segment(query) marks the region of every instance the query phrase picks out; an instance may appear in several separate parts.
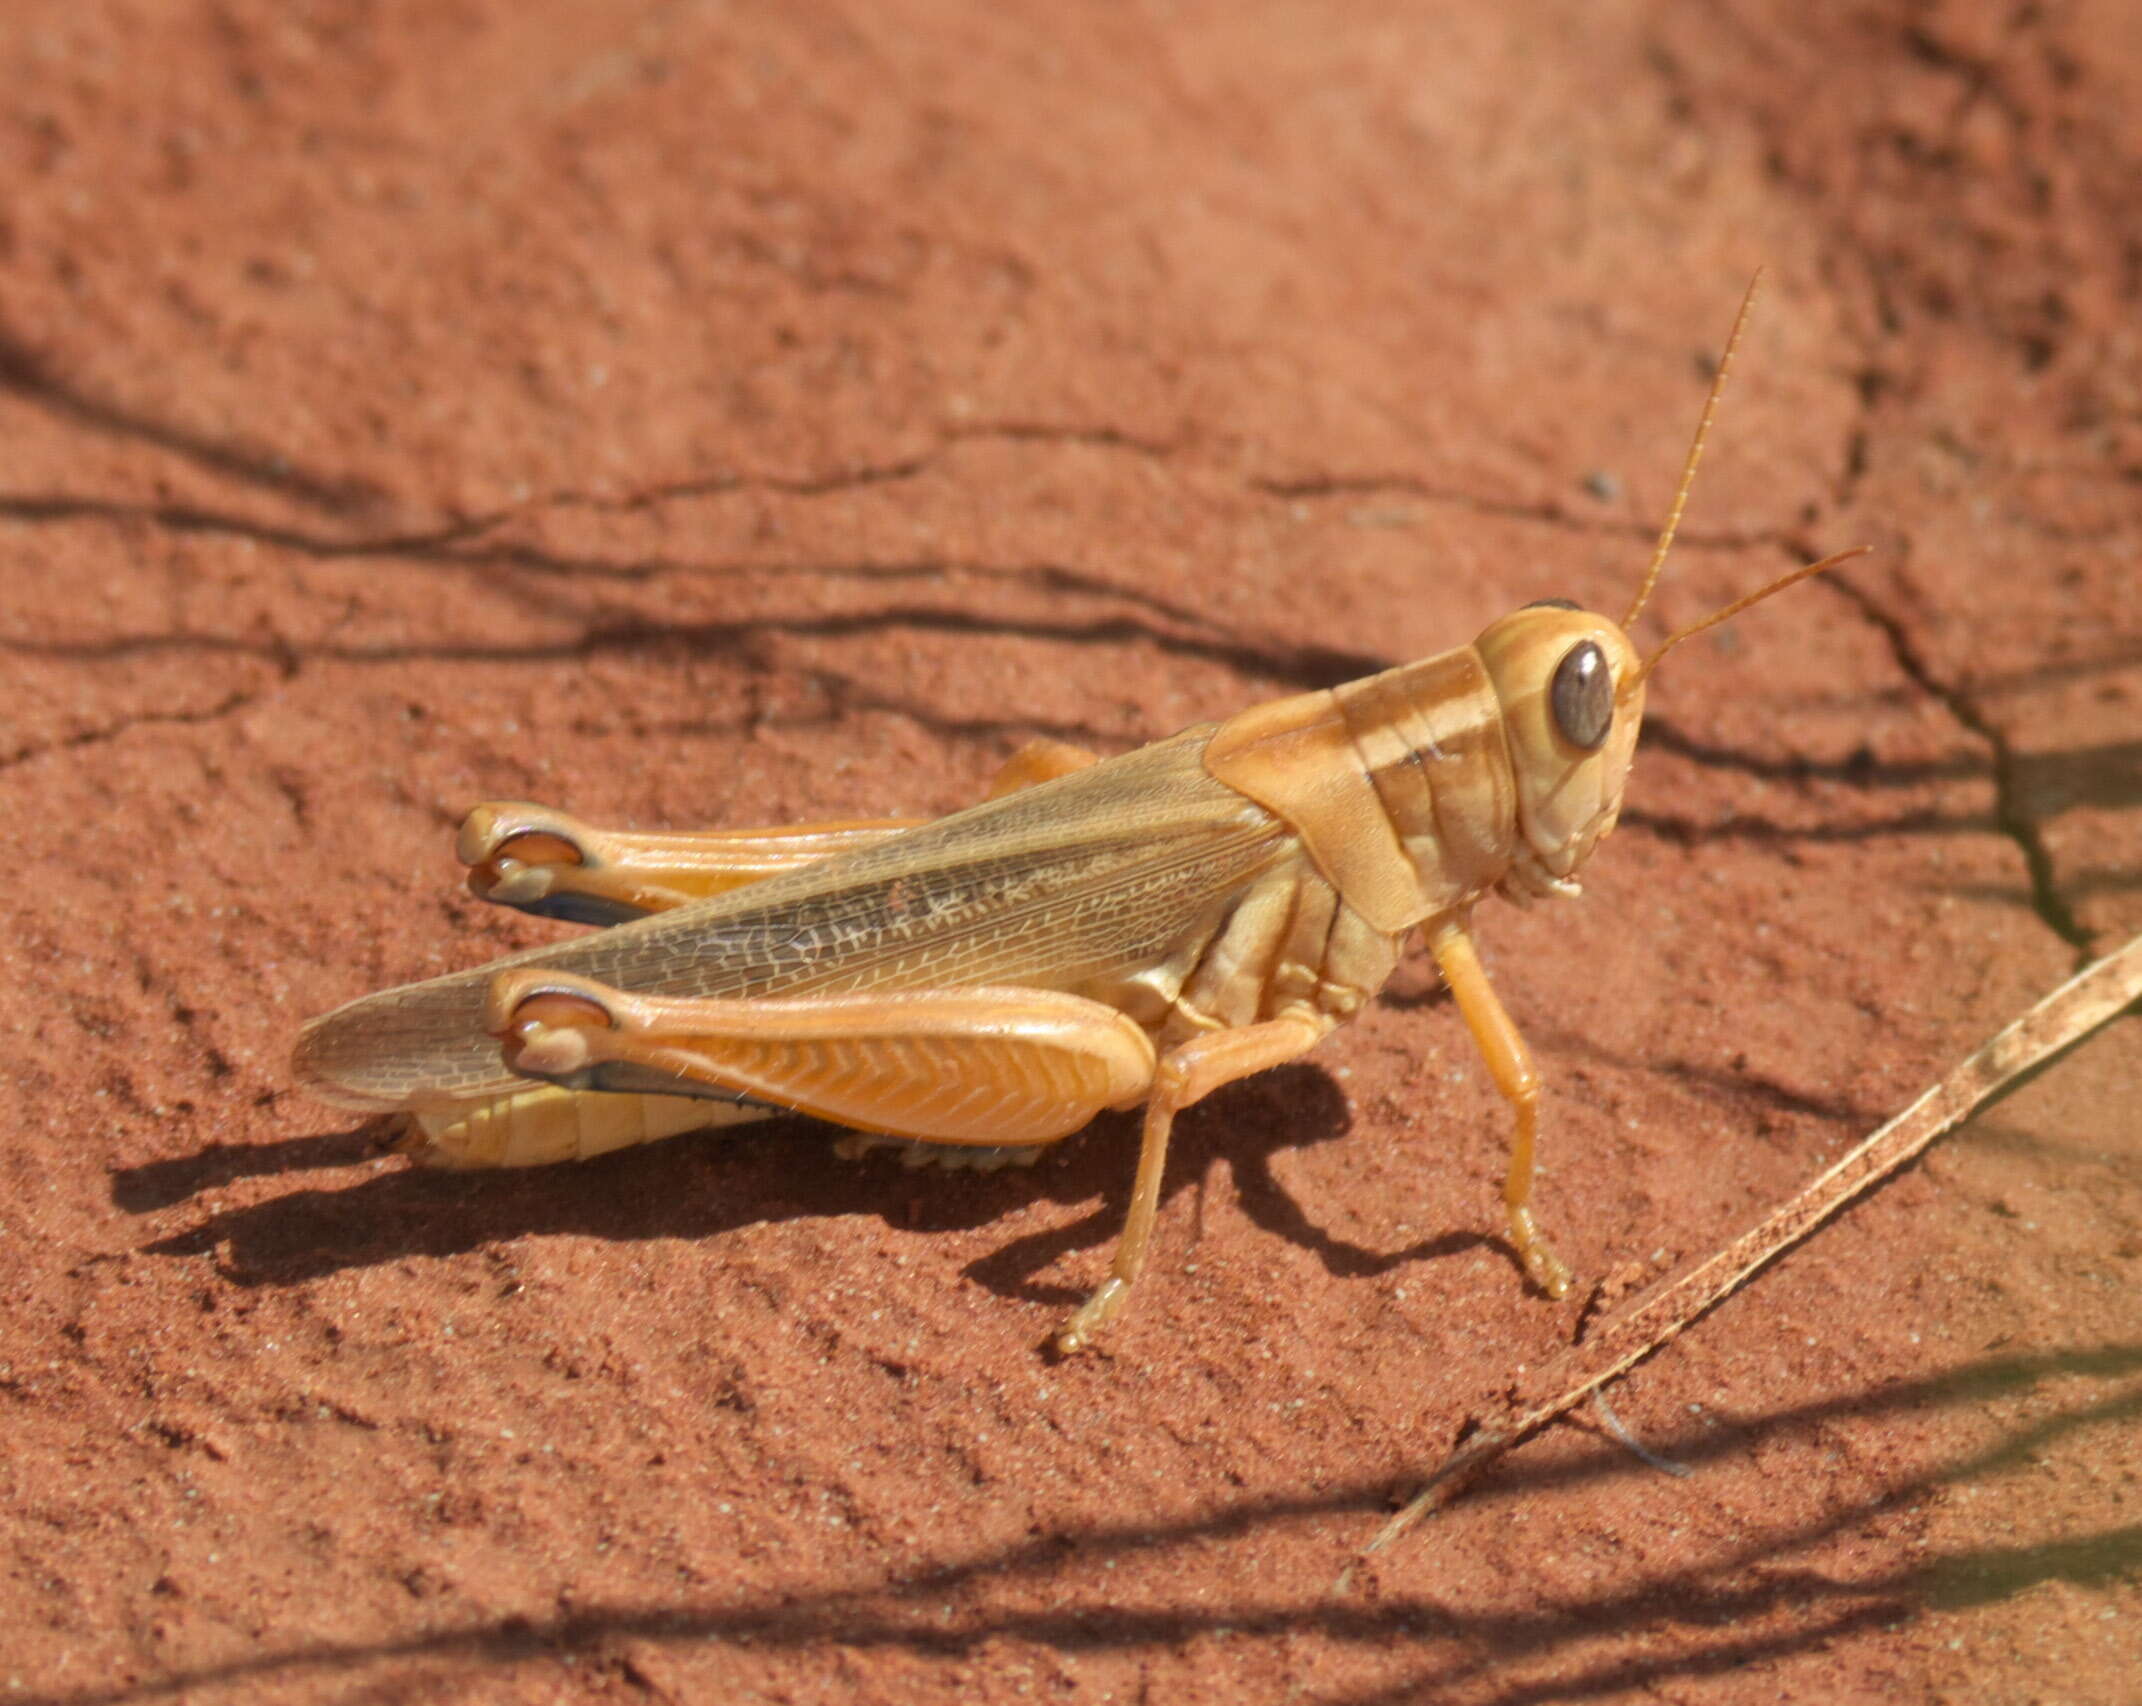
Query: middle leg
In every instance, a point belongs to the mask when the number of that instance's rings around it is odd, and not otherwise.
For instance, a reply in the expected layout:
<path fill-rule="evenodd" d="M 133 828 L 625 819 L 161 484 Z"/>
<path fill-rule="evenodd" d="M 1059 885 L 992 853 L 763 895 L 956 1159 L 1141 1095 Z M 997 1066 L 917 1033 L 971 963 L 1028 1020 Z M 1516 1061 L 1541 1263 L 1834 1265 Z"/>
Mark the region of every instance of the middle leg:
<path fill-rule="evenodd" d="M 1089 1346 L 1095 1334 L 1120 1312 L 1143 1266 L 1156 1222 L 1167 1151 L 1175 1114 L 1226 1084 L 1306 1054 L 1331 1028 L 1331 1019 L 1299 1009 L 1269 1021 L 1206 1033 L 1168 1052 L 1154 1073 L 1129 1213 L 1111 1265 L 1110 1276 L 1063 1325 L 1054 1341 L 1059 1354 L 1076 1354 Z"/>

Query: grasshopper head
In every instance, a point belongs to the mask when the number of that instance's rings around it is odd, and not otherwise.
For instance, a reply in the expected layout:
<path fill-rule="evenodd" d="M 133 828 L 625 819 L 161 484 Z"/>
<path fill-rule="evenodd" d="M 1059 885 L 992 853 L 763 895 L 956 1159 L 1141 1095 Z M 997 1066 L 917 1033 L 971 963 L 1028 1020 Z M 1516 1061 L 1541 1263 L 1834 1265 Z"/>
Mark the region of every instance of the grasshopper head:
<path fill-rule="evenodd" d="M 1518 846 L 1506 885 L 1513 897 L 1576 893 L 1573 875 L 1617 821 L 1641 721 L 1644 693 L 1639 658 L 1618 624 L 1561 600 L 1527 606 L 1493 623 L 1475 642 L 1501 708 L 1515 783 Z"/>
<path fill-rule="evenodd" d="M 1745 294 L 1713 379 L 1667 518 L 1633 603 L 1618 623 L 1559 599 L 1531 605 L 1489 626 L 1476 643 L 1502 709 L 1515 782 L 1518 846 L 1502 887 L 1513 898 L 1577 892 L 1573 874 L 1616 823 L 1642 717 L 1646 678 L 1671 648 L 1794 583 L 1859 554 L 1864 546 L 1800 567 L 1673 634 L 1641 662 L 1626 635 L 1650 597 L 1673 543 L 1718 402 L 1760 284 L 1760 271 Z"/>

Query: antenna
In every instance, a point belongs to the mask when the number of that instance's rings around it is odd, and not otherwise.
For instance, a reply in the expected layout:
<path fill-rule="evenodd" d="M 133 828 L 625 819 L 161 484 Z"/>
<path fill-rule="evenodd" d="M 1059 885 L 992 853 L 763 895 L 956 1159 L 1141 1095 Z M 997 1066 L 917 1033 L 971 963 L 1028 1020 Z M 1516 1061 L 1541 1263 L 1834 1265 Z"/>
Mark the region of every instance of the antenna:
<path fill-rule="evenodd" d="M 1721 392 L 1763 278 L 1763 269 L 1759 267 L 1748 285 L 1717 368 L 1681 475 L 1681 480 L 1653 556 L 1634 601 L 1620 625 L 1627 630 L 1645 606 L 1656 583 L 1674 539 L 1699 464 Z"/>
<path fill-rule="evenodd" d="M 1687 638 L 1720 624 L 1773 594 L 1855 557 L 1871 552 L 1873 546 L 1861 545 L 1834 554 L 1819 561 L 1796 568 L 1759 589 L 1734 601 L 1715 613 L 1674 633 L 1654 651 L 1617 691 L 1617 699 L 1635 691 L 1667 652 Z"/>

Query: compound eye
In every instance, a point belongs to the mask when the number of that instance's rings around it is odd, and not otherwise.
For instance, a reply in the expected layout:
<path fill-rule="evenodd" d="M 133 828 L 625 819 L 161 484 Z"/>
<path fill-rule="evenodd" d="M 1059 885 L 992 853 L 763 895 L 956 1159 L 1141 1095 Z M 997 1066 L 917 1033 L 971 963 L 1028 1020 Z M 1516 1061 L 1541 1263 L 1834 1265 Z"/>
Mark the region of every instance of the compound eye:
<path fill-rule="evenodd" d="M 1562 736 L 1580 749 L 1593 750 L 1603 745 L 1611 728 L 1614 706 L 1612 674 L 1600 646 L 1588 639 L 1574 646 L 1562 659 L 1552 679 L 1549 698 L 1554 720 Z"/>

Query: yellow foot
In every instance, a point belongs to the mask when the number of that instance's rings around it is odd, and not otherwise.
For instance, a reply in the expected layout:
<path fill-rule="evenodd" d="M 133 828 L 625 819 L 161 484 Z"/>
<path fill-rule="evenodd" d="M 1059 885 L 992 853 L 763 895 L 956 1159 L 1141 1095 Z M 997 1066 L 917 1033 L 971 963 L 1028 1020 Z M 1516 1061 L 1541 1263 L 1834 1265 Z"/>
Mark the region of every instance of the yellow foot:
<path fill-rule="evenodd" d="M 1527 1277 L 1551 1299 L 1561 1299 L 1569 1293 L 1573 1283 L 1571 1271 L 1536 1234 L 1530 1242 L 1520 1245 L 1519 1252 Z"/>
<path fill-rule="evenodd" d="M 1056 1336 L 1055 1347 L 1059 1354 L 1067 1356 L 1079 1354 L 1090 1346 L 1094 1335 L 1120 1311 L 1129 1296 L 1130 1286 L 1121 1279 L 1111 1278 L 1098 1288 L 1066 1322 Z"/>

